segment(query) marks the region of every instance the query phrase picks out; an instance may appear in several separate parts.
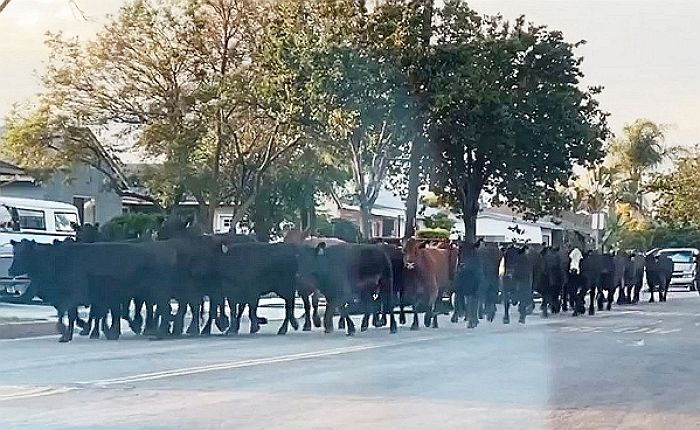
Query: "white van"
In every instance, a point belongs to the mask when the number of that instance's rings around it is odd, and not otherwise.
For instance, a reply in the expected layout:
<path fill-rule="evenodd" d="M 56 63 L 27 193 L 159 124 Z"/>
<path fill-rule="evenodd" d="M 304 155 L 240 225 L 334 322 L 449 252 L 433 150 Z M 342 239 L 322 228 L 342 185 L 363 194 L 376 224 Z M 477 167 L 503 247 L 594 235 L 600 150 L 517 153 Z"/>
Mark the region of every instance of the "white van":
<path fill-rule="evenodd" d="M 11 241 L 32 240 L 41 243 L 52 243 L 55 239 L 62 240 L 75 237 L 76 233 L 74 228 L 79 222 L 78 211 L 75 206 L 60 202 L 8 197 L 0 196 L 0 297 L 19 302 L 30 302 L 34 295 L 28 292 L 29 280 L 23 277 L 17 278 L 11 278 L 7 273 L 12 263 L 13 251 Z"/>

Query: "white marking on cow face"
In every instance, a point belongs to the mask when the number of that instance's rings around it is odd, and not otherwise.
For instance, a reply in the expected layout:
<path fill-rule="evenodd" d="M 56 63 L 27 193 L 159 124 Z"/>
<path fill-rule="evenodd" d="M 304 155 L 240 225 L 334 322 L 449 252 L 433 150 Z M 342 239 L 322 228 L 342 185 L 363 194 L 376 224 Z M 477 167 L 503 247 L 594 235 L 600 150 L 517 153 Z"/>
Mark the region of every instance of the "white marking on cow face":
<path fill-rule="evenodd" d="M 570 273 L 577 274 L 581 274 L 581 269 L 580 267 L 583 256 L 582 252 L 578 248 L 574 248 L 569 254 L 570 262 L 569 269 Z"/>
<path fill-rule="evenodd" d="M 405 268 L 409 270 L 411 270 L 415 269 L 415 262 L 405 262 Z"/>
<path fill-rule="evenodd" d="M 224 254 L 228 254 L 229 250 L 228 246 L 227 245 L 222 243 L 221 248 L 221 249 Z"/>

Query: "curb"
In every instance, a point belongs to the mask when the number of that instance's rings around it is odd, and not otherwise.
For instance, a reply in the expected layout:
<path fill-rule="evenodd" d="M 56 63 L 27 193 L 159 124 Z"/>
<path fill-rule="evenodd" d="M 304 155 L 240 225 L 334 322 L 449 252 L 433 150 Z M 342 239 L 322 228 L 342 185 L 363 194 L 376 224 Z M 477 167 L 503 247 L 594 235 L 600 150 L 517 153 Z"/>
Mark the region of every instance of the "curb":
<path fill-rule="evenodd" d="M 57 334 L 56 329 L 56 323 L 47 321 L 32 321 L 30 322 L 23 322 L 0 324 L 0 339 L 16 339 L 20 338 L 41 336 Z"/>

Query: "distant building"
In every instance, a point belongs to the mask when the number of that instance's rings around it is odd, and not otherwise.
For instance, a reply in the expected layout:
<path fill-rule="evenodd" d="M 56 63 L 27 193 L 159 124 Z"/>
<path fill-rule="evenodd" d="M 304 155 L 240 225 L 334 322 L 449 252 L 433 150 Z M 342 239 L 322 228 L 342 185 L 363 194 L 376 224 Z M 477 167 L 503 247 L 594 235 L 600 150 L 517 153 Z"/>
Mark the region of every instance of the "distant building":
<path fill-rule="evenodd" d="M 78 209 L 82 223 L 105 223 L 114 217 L 122 214 L 121 193 L 128 188 L 127 182 L 117 163 L 109 157 L 91 132 L 85 128 L 86 136 L 92 140 L 91 144 L 96 150 L 96 167 L 82 162 L 76 162 L 69 170 L 56 172 L 47 179 L 40 179 L 23 169 L 7 161 L 0 161 L 0 195 L 6 196 L 56 201 L 74 204 Z"/>
<path fill-rule="evenodd" d="M 372 237 L 403 237 L 405 232 L 406 206 L 402 199 L 389 190 L 382 189 L 379 194 L 371 212 Z M 360 206 L 341 201 L 332 197 L 327 197 L 321 201 L 321 202 L 316 212 L 321 213 L 333 218 L 339 218 L 349 220 L 359 226 L 361 223 L 361 215 Z"/>

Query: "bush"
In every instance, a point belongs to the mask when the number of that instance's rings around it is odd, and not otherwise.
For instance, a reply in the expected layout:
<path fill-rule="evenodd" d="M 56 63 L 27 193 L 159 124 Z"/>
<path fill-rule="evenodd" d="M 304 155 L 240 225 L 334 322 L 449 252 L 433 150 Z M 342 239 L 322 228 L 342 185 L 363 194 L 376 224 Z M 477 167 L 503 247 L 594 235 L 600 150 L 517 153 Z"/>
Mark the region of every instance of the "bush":
<path fill-rule="evenodd" d="M 416 237 L 424 239 L 449 239 L 450 233 L 448 230 L 440 228 L 429 228 L 420 230 L 416 233 Z"/>
<path fill-rule="evenodd" d="M 438 212 L 432 216 L 426 217 L 425 222 L 426 227 L 430 229 L 443 229 L 449 231 L 454 227 L 455 221 L 450 218 L 448 213 L 444 212 Z"/>
<path fill-rule="evenodd" d="M 148 232 L 153 232 L 157 231 L 163 222 L 164 216 L 157 214 L 133 213 L 113 218 L 102 227 L 102 234 L 106 240 L 113 241 L 136 239 Z"/>

